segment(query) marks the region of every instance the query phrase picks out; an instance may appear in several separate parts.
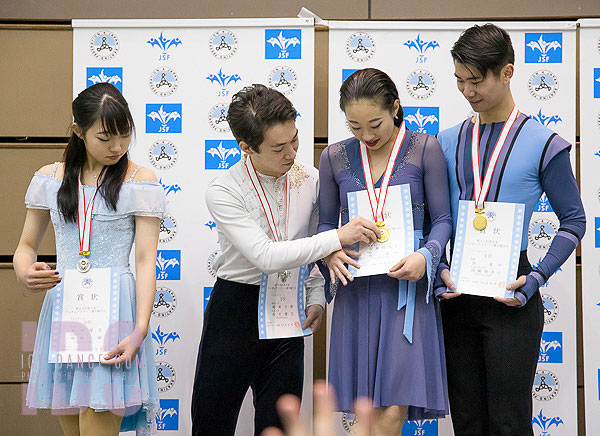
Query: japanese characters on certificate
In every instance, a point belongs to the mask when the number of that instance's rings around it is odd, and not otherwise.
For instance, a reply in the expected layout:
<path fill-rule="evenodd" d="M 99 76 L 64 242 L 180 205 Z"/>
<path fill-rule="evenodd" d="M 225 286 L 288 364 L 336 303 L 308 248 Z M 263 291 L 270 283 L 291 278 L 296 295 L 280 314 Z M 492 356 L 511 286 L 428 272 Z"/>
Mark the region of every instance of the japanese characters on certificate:
<path fill-rule="evenodd" d="M 286 271 L 267 275 L 263 273 L 261 281 L 259 297 L 259 339 L 267 339 L 292 337 L 309 335 L 313 333 L 310 328 L 303 330 L 302 325 L 305 320 L 304 297 L 305 282 L 309 272 L 307 266 Z"/>
<path fill-rule="evenodd" d="M 450 276 L 457 287 L 458 292 L 468 294 L 492 297 L 496 296 L 510 298 L 514 296 L 514 291 L 506 291 L 506 285 L 516 279 L 519 260 L 525 208 L 523 204 L 494 202 L 485 202 L 485 215 L 477 213 L 474 201 L 460 200 L 456 228 L 456 234 L 452 258 Z M 478 217 L 484 218 L 487 222 L 484 228 L 478 229 L 475 224 Z"/>
<path fill-rule="evenodd" d="M 387 240 L 381 242 L 377 241 L 372 244 L 360 243 L 358 249 L 361 254 L 358 260 L 360 270 L 349 265 L 349 271 L 354 277 L 358 277 L 388 273 L 391 267 L 401 259 L 414 251 L 414 232 L 410 188 L 408 184 L 390 186 L 387 191 L 387 198 L 382 214 L 385 224 L 385 228 L 389 234 Z M 371 208 L 366 190 L 347 193 L 348 199 L 349 219 L 359 216 L 371 219 Z M 374 191 L 379 195 L 379 190 Z"/>
<path fill-rule="evenodd" d="M 118 344 L 118 334 L 119 326 L 118 322 L 120 278 L 118 270 L 107 268 L 92 268 L 83 273 L 75 269 L 69 269 L 65 270 L 62 282 L 50 292 L 55 292 L 52 318 L 49 363 L 88 362 L 99 362 L 105 354 Z"/>

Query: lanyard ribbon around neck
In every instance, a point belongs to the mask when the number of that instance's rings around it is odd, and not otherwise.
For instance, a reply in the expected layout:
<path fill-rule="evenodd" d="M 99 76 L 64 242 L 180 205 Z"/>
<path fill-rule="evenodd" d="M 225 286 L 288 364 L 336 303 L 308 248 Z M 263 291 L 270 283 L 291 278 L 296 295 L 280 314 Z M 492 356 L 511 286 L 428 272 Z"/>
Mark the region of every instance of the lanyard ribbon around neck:
<path fill-rule="evenodd" d="M 394 166 L 407 130 L 403 121 L 398 131 L 389 157 L 386 165 L 378 196 L 375 191 L 366 144 L 361 142 L 360 147 L 362 167 L 365 180 L 366 189 L 374 220 L 379 223 L 384 221 L 383 211 L 387 195 L 389 184 Z"/>
<path fill-rule="evenodd" d="M 85 188 L 81 181 L 81 174 L 78 180 L 78 233 L 80 249 L 79 250 L 79 254 L 83 256 L 90 256 L 91 234 L 91 227 L 94 204 L 95 197 L 102 182 L 106 167 L 104 167 L 98 177 L 94 191 L 88 202 L 86 199 Z"/>
<path fill-rule="evenodd" d="M 288 239 L 288 233 L 290 194 L 289 177 L 286 173 L 286 201 L 284 233 L 280 232 L 277 228 L 271 206 L 252 162 L 250 156 L 247 156 L 245 162 L 245 166 L 254 189 L 257 195 L 266 218 L 275 242 Z"/>
<path fill-rule="evenodd" d="M 502 129 L 494 148 L 485 172 L 483 183 L 482 184 L 479 160 L 479 135 L 480 117 L 477 113 L 472 134 L 471 153 L 474 187 L 474 198 L 476 210 L 483 210 L 485 199 L 489 190 L 493 173 L 503 147 L 505 143 L 510 130 L 514 124 L 519 113 L 515 105 L 512 110 Z"/>

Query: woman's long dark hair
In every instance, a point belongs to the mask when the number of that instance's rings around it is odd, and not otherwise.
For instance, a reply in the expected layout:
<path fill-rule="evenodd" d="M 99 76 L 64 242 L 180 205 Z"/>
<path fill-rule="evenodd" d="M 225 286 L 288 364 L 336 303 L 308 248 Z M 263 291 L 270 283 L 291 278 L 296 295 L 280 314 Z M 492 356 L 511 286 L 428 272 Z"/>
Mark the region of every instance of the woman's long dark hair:
<path fill-rule="evenodd" d="M 373 68 L 366 68 L 354 72 L 344 81 L 340 89 L 340 107 L 343 112 L 347 103 L 361 99 L 374 100 L 383 108 L 390 111 L 393 114 L 394 101 L 399 100 L 399 95 L 396 86 L 390 77 L 383 71 Z M 394 126 L 400 126 L 403 120 L 403 107 L 400 105 L 397 115 L 394 119 Z"/>
<path fill-rule="evenodd" d="M 121 136 L 133 133 L 134 129 L 134 122 L 127 103 L 117 88 L 107 83 L 98 83 L 82 91 L 72 103 L 72 109 L 74 121 L 82 130 L 84 136 L 87 131 L 97 120 L 101 120 L 103 130 L 108 134 Z M 87 156 L 84 141 L 73 132 L 63 155 L 65 167 L 63 181 L 58 191 L 57 200 L 59 210 L 67 222 L 76 222 L 78 206 L 78 188 L 79 176 Z M 102 183 L 99 189 L 99 193 L 111 209 L 116 210 L 121 186 L 128 168 L 128 152 L 117 163 L 106 167 Z"/>

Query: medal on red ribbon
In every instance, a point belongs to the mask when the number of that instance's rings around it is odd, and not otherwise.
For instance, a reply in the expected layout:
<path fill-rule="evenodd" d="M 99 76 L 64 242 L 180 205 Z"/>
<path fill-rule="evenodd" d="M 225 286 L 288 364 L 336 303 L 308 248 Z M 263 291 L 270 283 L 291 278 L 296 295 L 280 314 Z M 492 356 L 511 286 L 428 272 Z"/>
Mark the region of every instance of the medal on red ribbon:
<path fill-rule="evenodd" d="M 480 118 L 479 114 L 476 115 L 472 134 L 471 151 L 472 165 L 474 186 L 475 216 L 473 223 L 474 228 L 479 231 L 483 231 L 487 226 L 487 219 L 485 216 L 485 199 L 489 190 L 494 170 L 510 130 L 514 124 L 519 113 L 515 105 L 504 125 L 496 143 L 491 156 L 482 183 L 479 161 L 479 134 Z"/>
<path fill-rule="evenodd" d="M 91 198 L 87 201 L 84 187 L 79 177 L 78 190 L 78 235 L 80 248 L 79 249 L 79 255 L 84 257 L 79 259 L 77 266 L 78 272 L 85 273 L 90 270 L 91 266 L 89 259 L 90 254 L 91 234 L 92 216 L 95 197 L 102 182 L 103 175 L 106 168 L 104 166 L 98 177 L 96 185 Z"/>
<path fill-rule="evenodd" d="M 266 218 L 275 242 L 287 239 L 289 216 L 290 193 L 289 176 L 286 175 L 286 201 L 285 216 L 284 233 L 280 232 L 277 228 L 271 206 L 256 172 L 250 156 L 246 156 L 245 165 L 253 187 L 257 195 Z M 288 270 L 277 273 L 282 283 L 285 283 L 290 275 Z"/>
<path fill-rule="evenodd" d="M 366 189 L 374 221 L 381 233 L 378 242 L 383 243 L 389 240 L 390 235 L 389 231 L 385 226 L 385 221 L 383 212 L 390 180 L 393 169 L 403 141 L 406 133 L 405 123 L 403 121 L 397 133 L 389 158 L 386 165 L 378 196 L 374 187 L 366 145 L 361 142 L 360 147 L 362 167 L 365 181 Z"/>

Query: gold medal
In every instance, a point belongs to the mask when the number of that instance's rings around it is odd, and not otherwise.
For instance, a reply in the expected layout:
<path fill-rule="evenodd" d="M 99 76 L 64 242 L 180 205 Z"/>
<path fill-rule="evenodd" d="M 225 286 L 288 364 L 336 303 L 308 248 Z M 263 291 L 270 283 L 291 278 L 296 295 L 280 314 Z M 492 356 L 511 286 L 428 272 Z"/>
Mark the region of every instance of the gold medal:
<path fill-rule="evenodd" d="M 381 235 L 377 240 L 378 242 L 383 243 L 389 240 L 390 235 L 389 230 L 385 228 L 385 224 L 384 221 L 380 221 L 375 223 L 376 225 L 379 229 L 381 233 Z"/>
<path fill-rule="evenodd" d="M 484 215 L 484 209 L 476 209 L 475 211 L 477 215 L 474 219 L 473 221 L 473 225 L 476 230 L 480 231 L 484 230 L 487 226 L 487 220 L 485 216 Z"/>

